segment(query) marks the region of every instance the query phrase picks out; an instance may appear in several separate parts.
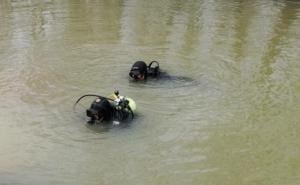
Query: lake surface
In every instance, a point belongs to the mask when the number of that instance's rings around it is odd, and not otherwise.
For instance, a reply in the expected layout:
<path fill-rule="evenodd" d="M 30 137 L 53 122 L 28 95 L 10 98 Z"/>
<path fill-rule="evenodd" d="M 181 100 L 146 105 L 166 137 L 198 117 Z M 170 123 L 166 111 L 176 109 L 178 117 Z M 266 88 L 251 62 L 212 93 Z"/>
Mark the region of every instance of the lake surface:
<path fill-rule="evenodd" d="M 300 180 L 300 2 L 296 0 L 255 0 L 251 1 L 233 0 L 156 0 L 150 1 L 128 0 L 95 1 L 83 0 L 5 0 L 0 3 L 0 185 L 83 185 L 221 185 L 297 185 Z M 110 94 L 117 88 L 120 93 L 133 98 L 137 104 L 136 118 L 126 126 L 87 125 L 83 108 L 72 111 L 73 103 L 83 94 L 92 93 L 105 96 Z M 127 79 L 130 66 L 137 60 L 151 61 L 157 60 L 162 68 L 171 77 L 134 84 Z"/>

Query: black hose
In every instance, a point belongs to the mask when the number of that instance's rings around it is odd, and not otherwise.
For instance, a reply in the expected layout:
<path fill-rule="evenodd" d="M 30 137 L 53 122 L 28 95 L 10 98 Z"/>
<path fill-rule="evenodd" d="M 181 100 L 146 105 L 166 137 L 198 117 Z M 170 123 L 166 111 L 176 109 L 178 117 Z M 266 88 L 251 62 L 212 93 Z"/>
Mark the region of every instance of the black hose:
<path fill-rule="evenodd" d="M 92 96 L 93 97 L 97 97 L 101 99 L 105 99 L 113 101 L 115 100 L 109 98 L 94 94 L 87 94 L 82 96 L 75 102 L 74 106 L 73 104 L 73 109 L 74 111 L 75 107 L 80 101 L 82 99 L 85 97 Z"/>
<path fill-rule="evenodd" d="M 156 61 L 151 61 L 149 65 L 148 64 L 148 68 L 152 68 L 151 67 L 153 63 L 157 64 L 158 68 L 159 67 L 159 63 Z"/>

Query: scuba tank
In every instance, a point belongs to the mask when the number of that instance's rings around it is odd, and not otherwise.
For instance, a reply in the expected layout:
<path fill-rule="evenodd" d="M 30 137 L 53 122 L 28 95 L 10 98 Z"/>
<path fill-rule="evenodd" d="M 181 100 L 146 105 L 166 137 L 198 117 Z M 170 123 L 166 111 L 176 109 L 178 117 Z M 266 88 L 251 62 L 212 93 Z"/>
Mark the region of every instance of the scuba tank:
<path fill-rule="evenodd" d="M 160 73 L 159 67 L 159 63 L 157 61 L 153 61 L 148 65 L 147 70 L 148 76 L 154 77 L 158 77 Z"/>
<path fill-rule="evenodd" d="M 119 97 L 121 98 L 117 99 L 114 107 L 113 119 L 117 120 L 118 121 L 123 121 L 129 119 L 127 118 L 133 119 L 134 117 L 134 112 L 136 109 L 136 105 L 133 99 L 124 97 Z"/>

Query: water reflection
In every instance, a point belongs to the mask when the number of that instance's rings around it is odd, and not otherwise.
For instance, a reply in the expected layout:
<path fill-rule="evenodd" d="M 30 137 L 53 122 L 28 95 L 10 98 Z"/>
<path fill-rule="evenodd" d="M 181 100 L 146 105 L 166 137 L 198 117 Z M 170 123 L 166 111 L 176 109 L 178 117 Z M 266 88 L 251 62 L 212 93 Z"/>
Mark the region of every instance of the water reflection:
<path fill-rule="evenodd" d="M 273 73 L 272 64 L 276 63 L 276 58 L 281 54 L 281 50 L 285 48 L 279 46 L 284 46 L 287 39 L 286 37 L 287 33 L 290 29 L 297 16 L 297 8 L 293 7 L 293 8 L 286 6 L 282 5 L 284 6 L 280 9 L 280 14 L 278 17 L 276 24 L 274 24 L 274 26 L 273 31 L 274 29 L 273 36 L 269 42 L 269 46 L 264 58 L 261 60 L 263 61 L 261 73 L 267 77 L 271 75 Z"/>

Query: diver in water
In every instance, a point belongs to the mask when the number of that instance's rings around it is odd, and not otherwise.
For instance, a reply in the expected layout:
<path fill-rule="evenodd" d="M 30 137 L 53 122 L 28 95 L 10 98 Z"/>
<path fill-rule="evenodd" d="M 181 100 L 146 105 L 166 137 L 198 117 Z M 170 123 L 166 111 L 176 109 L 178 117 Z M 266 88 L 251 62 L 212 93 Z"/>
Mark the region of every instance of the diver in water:
<path fill-rule="evenodd" d="M 164 82 L 181 83 L 186 83 L 184 84 L 190 83 L 188 84 L 195 83 L 197 82 L 195 81 L 191 78 L 183 76 L 176 76 L 170 75 L 165 71 L 160 69 L 159 63 L 156 61 L 151 61 L 148 66 L 144 61 L 136 61 L 132 66 L 129 73 L 130 79 L 136 82 L 137 81 L 145 81 L 149 77 L 156 79 L 158 79 Z"/>
<path fill-rule="evenodd" d="M 90 119 L 87 123 L 92 124 L 98 121 L 102 122 L 105 121 L 116 120 L 121 121 L 125 120 L 131 116 L 132 119 L 134 117 L 133 112 L 136 109 L 134 101 L 130 98 L 125 98 L 124 96 L 120 96 L 118 90 L 115 90 L 113 94 L 106 98 L 102 97 L 97 97 L 92 103 L 89 109 L 86 110 L 86 114 Z"/>
<path fill-rule="evenodd" d="M 132 79 L 136 81 L 141 81 L 145 80 L 149 77 L 157 78 L 158 77 L 160 73 L 159 64 L 157 61 L 152 61 L 147 67 L 147 64 L 143 61 L 136 61 L 132 66 L 129 75 L 131 78 Z"/>

